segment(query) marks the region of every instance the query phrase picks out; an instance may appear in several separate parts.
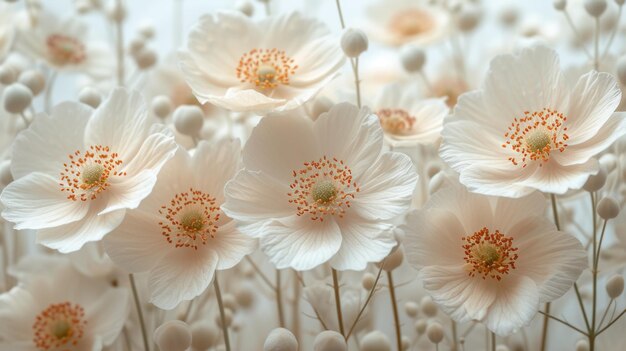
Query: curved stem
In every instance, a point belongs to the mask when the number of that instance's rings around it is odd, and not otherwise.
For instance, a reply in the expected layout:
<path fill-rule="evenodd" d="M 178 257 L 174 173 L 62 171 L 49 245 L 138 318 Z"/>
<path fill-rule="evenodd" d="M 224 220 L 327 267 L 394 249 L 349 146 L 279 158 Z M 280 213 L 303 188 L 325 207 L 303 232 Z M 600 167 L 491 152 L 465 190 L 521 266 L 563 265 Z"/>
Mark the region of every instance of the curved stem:
<path fill-rule="evenodd" d="M 582 330 L 563 320 L 559 318 L 549 314 L 547 314 L 541 311 L 538 312 L 542 314 L 546 317 L 554 320 L 559 322 L 568 327 L 584 335 L 589 335 L 586 333 Z"/>
<path fill-rule="evenodd" d="M 622 13 L 623 5 L 619 5 L 617 17 L 613 30 L 605 48 L 603 52 L 602 57 L 603 58 L 607 55 L 618 31 L 619 29 L 619 22 L 621 18 Z"/>
<path fill-rule="evenodd" d="M 402 351 L 402 340 L 401 329 L 398 310 L 394 284 L 393 279 L 392 270 L 387 271 L 387 275 L 389 287 L 390 296 L 392 307 L 393 312 L 394 322 L 396 337 L 398 351 Z"/>
<path fill-rule="evenodd" d="M 336 306 L 338 321 L 340 331 L 341 335 L 345 338 L 345 334 L 343 322 L 343 318 L 341 306 L 341 302 L 339 286 L 337 271 L 333 268 L 332 269 L 332 275 L 334 291 Z"/>
<path fill-rule="evenodd" d="M 228 329 L 227 325 L 226 327 L 226 322 L 224 308 L 222 300 L 221 291 L 219 286 L 218 277 L 216 271 L 214 278 L 214 285 L 216 297 L 219 309 L 221 321 L 221 325 L 223 333 L 225 343 L 226 351 L 231 351 Z"/>
<path fill-rule="evenodd" d="M 281 274 L 280 270 L 276 269 L 276 297 L 277 309 L 278 313 L 279 325 L 281 328 L 285 328 L 285 323 L 283 307 L 282 303 Z"/>
<path fill-rule="evenodd" d="M 357 107 L 361 108 L 361 94 L 360 89 L 359 68 L 359 59 L 360 58 L 356 57 L 353 62 L 355 63 L 352 65 L 354 74 L 355 81 L 356 95 L 356 99 Z"/>
<path fill-rule="evenodd" d="M 116 36 L 117 62 L 117 82 L 118 86 L 124 86 L 124 46 L 123 23 L 123 19 L 119 20 L 115 20 Z M 119 9 L 123 6 L 122 0 L 116 0 L 116 5 Z"/>
<path fill-rule="evenodd" d="M 549 302 L 545 304 L 544 312 L 538 311 L 544 315 L 544 319 L 543 323 L 541 341 L 541 351 L 547 350 L 546 349 L 547 340 L 548 334 L 548 328 L 549 324 L 550 314 L 551 303 Z"/>
<path fill-rule="evenodd" d="M 599 16 L 596 16 L 595 21 L 596 26 L 595 27 L 594 49 L 594 68 L 597 72 L 599 69 L 599 59 L 600 61 L 599 52 L 599 44 L 600 38 L 599 40 L 600 30 L 600 21 Z"/>
<path fill-rule="evenodd" d="M 46 113 L 50 113 L 52 105 L 51 99 L 52 95 L 52 92 L 56 78 L 57 74 L 57 72 L 53 70 L 50 75 L 47 83 L 46 90 L 44 98 L 44 106 Z"/>
<path fill-rule="evenodd" d="M 576 28 L 573 22 L 571 17 L 567 11 L 566 9 L 563 11 L 566 19 L 569 25 L 572 30 L 578 41 L 581 41 L 581 37 L 579 32 Z M 584 52 L 589 59 L 593 58 L 591 54 L 584 45 L 582 47 Z"/>
<path fill-rule="evenodd" d="M 494 332 L 491 332 L 491 350 L 494 351 L 496 350 L 496 336 Z"/>
<path fill-rule="evenodd" d="M 345 22 L 343 17 L 342 8 L 341 10 L 340 0 L 336 0 L 336 4 L 339 17 L 342 29 L 345 29 Z"/>
<path fill-rule="evenodd" d="M 147 333 L 146 327 L 139 297 L 137 291 L 134 276 L 131 272 L 129 275 L 129 279 L 134 300 L 140 324 L 144 346 L 145 351 L 149 351 L 150 349 Z"/>
<path fill-rule="evenodd" d="M 379 270 L 376 278 L 372 287 L 364 304 L 361 308 L 355 320 L 349 330 L 347 335 L 345 337 L 346 340 L 348 340 L 357 324 L 360 318 L 364 312 L 372 297 L 375 291 L 382 272 L 384 267 L 384 261 L 383 261 Z"/>

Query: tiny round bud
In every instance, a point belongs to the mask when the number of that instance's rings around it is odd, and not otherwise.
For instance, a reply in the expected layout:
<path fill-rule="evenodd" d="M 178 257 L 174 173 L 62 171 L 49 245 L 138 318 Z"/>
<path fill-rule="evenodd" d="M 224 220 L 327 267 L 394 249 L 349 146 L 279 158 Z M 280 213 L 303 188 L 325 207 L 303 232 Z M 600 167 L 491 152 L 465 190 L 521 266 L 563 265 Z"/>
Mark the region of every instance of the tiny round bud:
<path fill-rule="evenodd" d="M 110 19 L 115 22 L 123 22 L 126 16 L 126 10 L 122 4 L 121 6 L 121 2 L 113 1 L 111 5 L 107 10 L 107 14 Z"/>
<path fill-rule="evenodd" d="M 21 113 L 28 107 L 29 107 L 32 101 L 33 95 L 30 89 L 24 85 L 20 83 L 14 83 L 5 88 L 3 96 L 4 100 L 4 107 L 7 112 L 17 114 Z"/>
<path fill-rule="evenodd" d="M 586 182 L 583 186 L 583 189 L 589 192 L 594 192 L 600 190 L 605 184 L 607 176 L 607 171 L 601 166 L 597 174 L 589 176 Z"/>
<path fill-rule="evenodd" d="M 266 339 L 263 347 L 263 351 L 298 351 L 298 342 L 292 332 L 287 329 L 283 328 L 276 328 L 270 332 Z"/>
<path fill-rule="evenodd" d="M 233 312 L 229 309 L 228 308 L 224 308 L 224 320 L 227 327 L 231 327 L 233 320 Z M 222 319 L 220 314 L 218 313 L 215 317 L 216 324 L 221 328 L 222 326 Z"/>
<path fill-rule="evenodd" d="M 577 342 L 575 347 L 575 351 L 589 351 L 589 345 L 587 341 L 588 340 L 582 339 Z"/>
<path fill-rule="evenodd" d="M 414 327 L 417 334 L 420 335 L 424 334 L 428 325 L 427 320 L 425 319 L 420 319 L 415 322 Z"/>
<path fill-rule="evenodd" d="M 214 326 L 208 323 L 201 323 L 203 322 L 192 325 L 191 329 L 192 339 L 192 345 L 194 350 L 201 351 L 205 351 L 214 346 L 218 343 L 220 336 L 220 331 Z"/>
<path fill-rule="evenodd" d="M 610 153 L 609 153 L 602 155 L 599 160 L 601 167 L 605 169 L 607 173 L 610 173 L 616 168 L 617 164 L 617 158 L 614 154 Z"/>
<path fill-rule="evenodd" d="M 204 122 L 204 116 L 202 110 L 197 106 L 188 105 L 184 105 L 177 108 L 174 113 L 174 124 L 178 132 L 185 135 L 190 136 L 197 136 L 202 127 Z"/>
<path fill-rule="evenodd" d="M 620 210 L 619 205 L 616 200 L 610 197 L 604 197 L 598 202 L 597 207 L 597 212 L 600 217 L 606 220 L 614 218 L 619 214 Z"/>
<path fill-rule="evenodd" d="M 618 6 L 622 6 L 625 2 L 625 0 L 615 0 L 615 2 Z"/>
<path fill-rule="evenodd" d="M 457 19 L 457 25 L 460 30 L 465 32 L 469 32 L 475 29 L 480 22 L 482 14 L 477 7 L 472 6 L 465 8 L 459 13 Z"/>
<path fill-rule="evenodd" d="M 361 29 L 348 28 L 343 34 L 341 38 L 341 47 L 347 57 L 353 58 L 357 57 L 361 54 L 368 49 L 368 39 L 365 33 Z"/>
<path fill-rule="evenodd" d="M 374 286 L 376 278 L 373 274 L 369 273 L 365 273 L 362 278 L 362 286 L 366 291 L 370 291 Z"/>
<path fill-rule="evenodd" d="M 4 65 L 5 66 L 0 66 L 0 84 L 7 85 L 12 84 L 16 79 L 16 73 L 14 69 L 8 66 Z"/>
<path fill-rule="evenodd" d="M 602 15 L 606 9 L 607 8 L 607 4 L 606 0 L 584 0 L 584 7 L 588 14 L 593 17 L 598 17 Z"/>
<path fill-rule="evenodd" d="M 241 1 L 239 1 L 236 6 L 236 9 L 245 15 L 249 17 L 251 17 L 254 13 L 254 8 L 253 4 L 249 1 L 245 0 Z"/>
<path fill-rule="evenodd" d="M 406 46 L 402 48 L 400 54 L 401 62 L 404 68 L 408 72 L 417 72 L 422 70 L 426 60 L 426 56 L 424 51 L 420 48 L 415 46 Z"/>
<path fill-rule="evenodd" d="M 152 39 L 155 35 L 155 28 L 153 24 L 154 23 L 148 22 L 142 22 L 137 29 L 138 33 L 145 39 Z"/>
<path fill-rule="evenodd" d="M 554 8 L 558 11 L 564 11 L 567 5 L 567 0 L 554 0 L 553 3 Z"/>
<path fill-rule="evenodd" d="M 235 297 L 238 305 L 242 307 L 243 309 L 247 309 L 251 307 L 254 303 L 255 299 L 255 293 L 248 288 L 242 287 L 241 287 L 235 291 Z"/>
<path fill-rule="evenodd" d="M 411 342 L 409 338 L 405 335 L 401 338 L 402 351 L 407 350 L 410 348 Z"/>
<path fill-rule="evenodd" d="M 432 343 L 436 344 L 440 343 L 443 339 L 444 335 L 443 327 L 437 322 L 433 322 L 428 325 L 426 332 L 428 338 Z"/>
<path fill-rule="evenodd" d="M 384 263 L 383 270 L 387 272 L 391 272 L 397 268 L 402 264 L 404 257 L 403 249 L 397 245 L 392 252 L 384 259 Z M 375 264 L 379 267 L 381 267 L 383 261 Z"/>
<path fill-rule="evenodd" d="M 238 307 L 236 299 L 234 295 L 230 294 L 224 294 L 222 297 L 222 301 L 224 306 L 234 312 L 236 312 Z"/>
<path fill-rule="evenodd" d="M 512 6 L 511 6 L 504 8 L 500 14 L 500 19 L 501 23 L 505 25 L 510 27 L 515 25 L 517 22 L 519 18 L 519 12 L 517 8 Z"/>
<path fill-rule="evenodd" d="M 419 312 L 419 306 L 416 302 L 410 301 L 409 301 L 404 304 L 405 313 L 412 318 L 416 318 Z"/>
<path fill-rule="evenodd" d="M 152 50 L 147 48 L 142 48 L 144 49 L 139 50 L 135 56 L 134 56 L 136 64 L 137 64 L 138 68 L 144 70 L 150 68 L 155 64 L 157 60 L 157 56 L 156 52 Z"/>
<path fill-rule="evenodd" d="M 145 48 L 145 44 L 146 44 L 143 38 L 135 38 L 130 41 L 129 46 L 129 51 L 132 56 L 135 57 Z"/>
<path fill-rule="evenodd" d="M 173 320 L 166 322 L 157 328 L 154 333 L 154 340 L 161 351 L 186 351 L 191 345 L 192 334 L 189 327 L 186 323 L 179 320 Z"/>
<path fill-rule="evenodd" d="M 162 119 L 166 118 L 170 114 L 173 109 L 173 105 L 170 98 L 164 95 L 160 95 L 153 98 L 151 104 L 152 110 L 156 116 Z"/>
<path fill-rule="evenodd" d="M 606 289 L 607 293 L 611 299 L 615 299 L 621 295 L 624 289 L 624 279 L 621 275 L 617 274 L 615 274 L 607 280 L 606 285 Z"/>
<path fill-rule="evenodd" d="M 45 79 L 42 73 L 36 70 L 28 70 L 23 72 L 20 76 L 18 81 L 26 86 L 30 89 L 34 96 L 38 95 L 40 93 L 44 90 L 46 84 Z"/>
<path fill-rule="evenodd" d="M 313 351 L 347 351 L 347 345 L 344 337 L 340 334 L 334 331 L 328 330 L 323 331 L 316 336 L 313 345 Z"/>
<path fill-rule="evenodd" d="M 13 181 L 13 178 L 10 167 L 10 160 L 6 160 L 1 162 L 0 165 L 0 181 L 3 185 L 7 185 Z"/>
<path fill-rule="evenodd" d="M 85 87 L 80 91 L 79 96 L 78 98 L 80 102 L 92 107 L 93 108 L 97 108 L 100 104 L 102 100 L 102 97 L 99 92 L 98 92 L 94 89 L 90 87 Z"/>
<path fill-rule="evenodd" d="M 389 340 L 385 334 L 380 331 L 377 330 L 370 332 L 363 337 L 361 341 L 361 351 L 391 351 L 391 344 Z"/>
<path fill-rule="evenodd" d="M 435 302 L 434 302 L 430 296 L 425 296 L 421 299 L 420 304 L 421 310 L 425 315 L 429 317 L 433 317 L 437 315 L 438 311 L 438 307 Z"/>

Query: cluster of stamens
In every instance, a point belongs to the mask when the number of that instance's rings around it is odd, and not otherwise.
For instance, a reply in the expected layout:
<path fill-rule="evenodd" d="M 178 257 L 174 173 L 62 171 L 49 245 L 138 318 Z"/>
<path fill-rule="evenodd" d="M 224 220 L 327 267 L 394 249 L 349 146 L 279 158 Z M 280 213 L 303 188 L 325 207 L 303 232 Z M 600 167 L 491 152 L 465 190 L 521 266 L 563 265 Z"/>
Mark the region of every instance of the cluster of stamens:
<path fill-rule="evenodd" d="M 84 46 L 81 42 L 74 38 L 58 34 L 54 34 L 47 37 L 46 42 L 51 61 L 58 65 L 79 64 L 83 62 L 86 58 L 86 54 Z"/>
<path fill-rule="evenodd" d="M 519 118 L 515 118 L 505 135 L 506 140 L 502 145 L 503 148 L 510 148 L 520 154 L 520 157 L 507 157 L 516 166 L 521 163 L 522 167 L 526 167 L 529 161 L 541 161 L 538 166 L 541 166 L 550 159 L 550 153 L 557 150 L 562 152 L 566 149 L 569 136 L 565 133 L 567 130 L 563 123 L 568 119 L 563 114 L 555 110 L 544 108 L 543 110 L 534 112 L 524 111 L 524 117 Z"/>
<path fill-rule="evenodd" d="M 60 175 L 61 182 L 59 184 L 62 191 L 68 193 L 67 198 L 74 201 L 80 200 L 85 202 L 89 199 L 93 200 L 110 185 L 110 177 L 125 176 L 126 172 L 120 172 L 117 170 L 122 163 L 117 153 L 111 151 L 108 146 L 95 145 L 89 147 L 86 151 L 82 152 L 78 150 L 69 155 L 69 163 L 64 163 L 64 168 Z"/>
<path fill-rule="evenodd" d="M 350 202 L 360 190 L 353 180 L 351 169 L 340 160 L 324 156 L 317 161 L 305 162 L 303 168 L 292 172 L 294 180 L 289 187 L 293 190 L 288 193 L 289 203 L 297 205 L 297 215 L 301 216 L 308 213 L 312 220 L 324 221 L 325 216 L 336 215 L 341 218 L 345 215 L 346 209 L 350 207 Z"/>
<path fill-rule="evenodd" d="M 400 135 L 405 135 L 410 133 L 414 126 L 416 122 L 416 118 L 411 115 L 406 111 L 402 109 L 394 109 L 387 108 L 379 110 L 375 113 L 379 118 L 382 127 L 384 131 L 391 134 Z"/>
<path fill-rule="evenodd" d="M 294 64 L 294 60 L 286 56 L 285 52 L 275 49 L 254 49 L 247 53 L 243 54 L 236 69 L 237 78 L 243 83 L 250 83 L 261 89 L 271 89 L 275 88 L 280 84 L 288 85 L 290 76 L 294 74 L 298 66 Z"/>
<path fill-rule="evenodd" d="M 44 351 L 52 350 L 59 351 L 69 351 L 78 343 L 83 336 L 85 326 L 87 323 L 84 319 L 85 314 L 83 309 L 80 305 L 67 302 L 51 304 L 37 316 L 32 327 L 34 333 L 33 342 L 38 349 Z"/>
<path fill-rule="evenodd" d="M 201 191 L 190 188 L 189 191 L 176 194 L 170 201 L 169 205 L 160 207 L 159 213 L 165 217 L 165 221 L 160 221 L 159 224 L 162 229 L 162 235 L 166 238 L 169 243 L 175 244 L 175 247 L 190 247 L 197 250 L 200 245 L 205 245 L 210 237 L 214 237 L 218 229 L 217 223 L 220 218 L 220 208 L 216 204 L 216 199 Z"/>
<path fill-rule="evenodd" d="M 515 269 L 515 261 L 518 259 L 517 248 L 513 246 L 513 238 L 507 236 L 501 233 L 497 230 L 491 234 L 488 228 L 484 227 L 470 236 L 465 236 L 461 239 L 466 243 L 462 245 L 465 255 L 464 259 L 466 263 L 471 277 L 480 276 L 485 280 L 488 276 L 494 278 L 500 281 L 503 275 L 508 274 L 511 269 Z"/>
<path fill-rule="evenodd" d="M 406 9 L 392 17 L 389 23 L 390 30 L 401 36 L 413 36 L 430 31 L 435 25 L 433 18 L 428 12 L 417 9 Z"/>

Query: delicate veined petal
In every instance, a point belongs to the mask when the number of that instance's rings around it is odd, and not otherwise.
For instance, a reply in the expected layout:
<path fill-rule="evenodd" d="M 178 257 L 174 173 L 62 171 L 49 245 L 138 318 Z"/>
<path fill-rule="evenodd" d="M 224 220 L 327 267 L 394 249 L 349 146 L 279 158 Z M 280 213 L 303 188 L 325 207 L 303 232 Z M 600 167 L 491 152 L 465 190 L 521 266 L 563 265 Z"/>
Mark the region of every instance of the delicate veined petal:
<path fill-rule="evenodd" d="M 378 262 L 385 258 L 397 243 L 393 235 L 392 229 L 391 225 L 383 223 L 362 221 L 346 218 L 346 221 L 337 221 L 341 231 L 341 246 L 337 252 L 330 261 L 331 266 L 338 270 L 349 270 L 360 271 L 366 268 L 367 262 Z"/>
<path fill-rule="evenodd" d="M 230 222 L 220 227 L 220 231 L 218 240 L 214 240 L 210 243 L 212 248 L 218 254 L 218 262 L 217 269 L 222 270 L 231 268 L 240 262 L 243 258 L 245 256 L 252 253 L 257 248 L 257 241 L 237 231 L 235 227 L 236 225 L 234 221 L 230 221 Z"/>
<path fill-rule="evenodd" d="M 85 318 L 89 322 L 87 327 L 92 334 L 101 336 L 102 343 L 106 345 L 110 345 L 114 342 L 124 326 L 125 317 L 130 313 L 130 296 L 128 291 L 124 289 L 116 289 L 107 291 L 102 295 L 94 305 L 88 307 L 85 312 Z"/>
<path fill-rule="evenodd" d="M 532 280 L 523 276 L 513 280 L 505 287 L 497 290 L 497 296 L 493 303 L 490 307 L 489 312 L 485 319 L 485 323 L 489 329 L 494 331 L 499 335 L 508 335 L 521 327 L 529 324 L 537 312 L 540 300 L 536 285 Z"/>

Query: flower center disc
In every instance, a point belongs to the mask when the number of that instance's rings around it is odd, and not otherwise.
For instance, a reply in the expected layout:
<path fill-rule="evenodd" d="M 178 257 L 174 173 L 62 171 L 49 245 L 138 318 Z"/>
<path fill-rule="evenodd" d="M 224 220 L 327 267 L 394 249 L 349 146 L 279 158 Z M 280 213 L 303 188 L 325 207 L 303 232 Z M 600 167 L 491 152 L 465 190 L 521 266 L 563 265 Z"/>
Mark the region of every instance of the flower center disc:
<path fill-rule="evenodd" d="M 32 327 L 34 335 L 33 340 L 34 344 L 39 350 L 46 351 L 58 350 L 62 347 L 69 347 L 77 345 L 84 333 L 84 329 L 87 322 L 84 319 L 84 310 L 80 305 L 67 302 L 51 304 L 38 315 L 36 317 Z"/>
<path fill-rule="evenodd" d="M 322 179 L 313 185 L 311 193 L 314 200 L 319 204 L 323 205 L 328 204 L 335 199 L 337 193 L 337 189 L 332 181 L 326 179 Z"/>
<path fill-rule="evenodd" d="M 416 122 L 416 118 L 412 116 L 406 111 L 402 109 L 382 109 L 376 112 L 376 114 L 379 118 L 382 127 L 384 131 L 391 134 L 400 135 L 404 135 L 409 134 L 413 127 Z"/>
<path fill-rule="evenodd" d="M 286 56 L 285 52 L 275 49 L 254 49 L 247 53 L 243 54 L 239 61 L 236 71 L 237 78 L 243 83 L 250 83 L 262 90 L 273 89 L 282 84 L 288 86 L 290 77 L 294 74 L 298 66 L 294 64 L 294 60 Z"/>
<path fill-rule="evenodd" d="M 398 34 L 398 35 L 408 37 L 420 34 L 431 30 L 435 25 L 433 18 L 428 12 L 418 9 L 405 9 L 405 10 L 393 16 L 389 22 L 389 26 L 390 30 Z"/>
<path fill-rule="evenodd" d="M 86 58 L 86 54 L 84 46 L 82 43 L 74 38 L 65 36 L 63 35 L 55 34 L 47 37 L 46 43 L 51 61 L 60 66 L 71 64 L 81 64 Z"/>
<path fill-rule="evenodd" d="M 507 236 L 501 233 L 497 230 L 492 233 L 485 227 L 470 236 L 461 237 L 464 243 L 461 247 L 464 249 L 466 266 L 471 277 L 479 275 L 484 279 L 490 277 L 499 281 L 502 279 L 502 276 L 508 274 L 511 269 L 515 269 L 515 261 L 518 259 L 517 248 L 513 246 L 513 238 Z"/>

